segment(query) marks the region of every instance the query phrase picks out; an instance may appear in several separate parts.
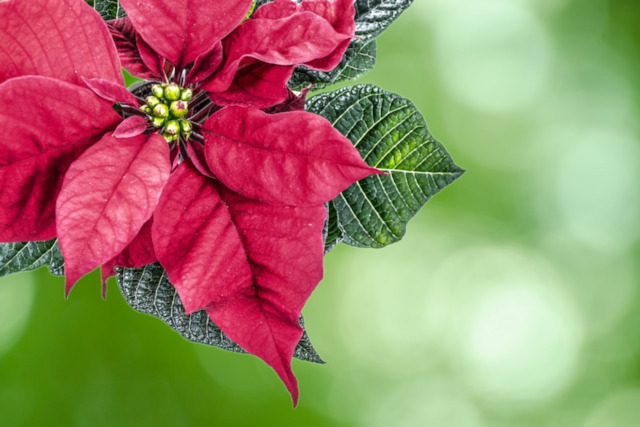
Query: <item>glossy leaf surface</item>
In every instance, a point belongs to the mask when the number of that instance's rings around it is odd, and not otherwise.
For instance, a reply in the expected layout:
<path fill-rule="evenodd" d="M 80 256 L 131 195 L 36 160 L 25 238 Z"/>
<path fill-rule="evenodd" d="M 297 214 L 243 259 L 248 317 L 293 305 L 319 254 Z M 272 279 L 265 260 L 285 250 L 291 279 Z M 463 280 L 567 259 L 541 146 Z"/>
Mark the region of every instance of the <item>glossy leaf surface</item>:
<path fill-rule="evenodd" d="M 64 275 L 64 262 L 56 239 L 46 241 L 4 243 L 0 243 L 0 277 L 19 272 L 33 270 L 46 265 L 52 274 L 57 275 Z"/>
<path fill-rule="evenodd" d="M 187 315 L 177 292 L 169 281 L 165 271 L 158 263 L 138 268 L 119 268 L 117 274 L 118 284 L 125 298 L 130 306 L 137 311 L 151 315 L 162 320 L 186 339 L 194 342 L 218 347 L 231 352 L 246 353 L 243 349 L 227 337 L 211 320 L 206 312 L 202 310 Z M 294 358 L 315 363 L 324 363 L 312 345 L 305 331 L 294 352 Z M 304 326 L 302 316 L 299 323 Z"/>
<path fill-rule="evenodd" d="M 372 85 L 359 85 L 310 98 L 307 109 L 328 119 L 334 127 L 348 137 L 368 164 L 388 174 L 371 176 L 354 184 L 332 201 L 337 213 L 337 224 L 345 243 L 355 246 L 368 247 L 381 247 L 399 241 L 405 233 L 407 223 L 431 197 L 462 175 L 464 171 L 455 164 L 445 149 L 429 132 L 423 118 L 412 103 L 406 99 L 382 90 Z"/>

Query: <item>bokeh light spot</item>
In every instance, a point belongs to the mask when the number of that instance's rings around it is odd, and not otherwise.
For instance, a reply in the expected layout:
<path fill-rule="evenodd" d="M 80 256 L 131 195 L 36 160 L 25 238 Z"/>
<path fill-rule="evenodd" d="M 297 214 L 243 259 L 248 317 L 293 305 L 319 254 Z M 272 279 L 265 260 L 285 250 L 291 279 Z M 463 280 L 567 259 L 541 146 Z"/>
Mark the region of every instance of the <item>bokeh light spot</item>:
<path fill-rule="evenodd" d="M 24 274 L 14 275 L 0 279 L 0 355 L 4 354 L 21 336 L 28 322 L 34 298 L 34 284 L 31 273 Z"/>
<path fill-rule="evenodd" d="M 546 31 L 537 18 L 527 7 L 517 3 L 497 1 L 469 2 L 454 12 L 444 13 L 435 22 L 435 41 L 440 76 L 449 92 L 460 101 L 477 110 L 495 113 L 511 113 L 514 109 L 526 106 L 539 97 L 549 78 L 553 53 Z"/>
<path fill-rule="evenodd" d="M 555 199 L 562 215 L 564 224 L 574 236 L 593 247 L 606 247 L 614 249 L 631 245 L 640 235 L 640 193 L 637 188 L 627 184 L 633 182 L 640 183 L 640 148 L 631 136 L 614 130 L 606 129 L 585 129 L 578 135 L 574 135 L 576 143 L 572 144 L 559 153 L 556 165 L 557 182 Z"/>
<path fill-rule="evenodd" d="M 448 300 L 455 305 L 450 315 L 452 343 L 450 351 L 454 370 L 486 403 L 504 411 L 517 411 L 520 407 L 541 404 L 558 395 L 571 383 L 577 370 L 583 335 L 583 322 L 576 307 L 575 299 L 565 292 L 561 280 L 554 267 L 536 252 L 514 246 L 501 247 L 472 247 L 451 257 L 442 267 L 437 277 L 442 296 L 435 304 Z"/>
<path fill-rule="evenodd" d="M 363 426 L 372 427 L 386 427 L 390 426 L 417 427 L 431 426 L 436 427 L 442 426 L 453 427 L 480 427 L 484 425 L 480 412 L 469 398 L 452 382 L 441 379 L 435 379 L 428 381 L 414 381 L 401 386 L 384 395 L 367 413 Z"/>

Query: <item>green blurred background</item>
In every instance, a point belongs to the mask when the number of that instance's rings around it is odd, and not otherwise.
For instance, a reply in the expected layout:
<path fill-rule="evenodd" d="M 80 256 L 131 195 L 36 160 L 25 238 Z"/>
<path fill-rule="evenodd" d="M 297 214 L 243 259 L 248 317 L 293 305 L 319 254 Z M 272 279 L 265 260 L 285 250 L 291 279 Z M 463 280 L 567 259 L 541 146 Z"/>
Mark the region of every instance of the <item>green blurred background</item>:
<path fill-rule="evenodd" d="M 378 67 L 362 80 L 412 99 L 458 163 L 469 172 L 433 199 L 410 224 L 404 241 L 380 251 L 340 247 L 327 257 L 325 278 L 305 308 L 306 325 L 313 342 L 328 364 L 323 366 L 294 361 L 301 390 L 300 406 L 292 411 L 290 398 L 274 373 L 258 359 L 186 342 L 159 320 L 131 311 L 111 281 L 107 301 L 101 300 L 99 277 L 94 273 L 77 285 L 67 302 L 63 296 L 63 281 L 41 270 L 0 279 L 0 425 L 94 426 L 197 425 L 506 427 L 511 426 L 623 427 L 640 425 L 640 303 L 638 258 L 640 254 L 640 127 L 640 3 L 636 0 L 418 0 L 379 40 Z"/>

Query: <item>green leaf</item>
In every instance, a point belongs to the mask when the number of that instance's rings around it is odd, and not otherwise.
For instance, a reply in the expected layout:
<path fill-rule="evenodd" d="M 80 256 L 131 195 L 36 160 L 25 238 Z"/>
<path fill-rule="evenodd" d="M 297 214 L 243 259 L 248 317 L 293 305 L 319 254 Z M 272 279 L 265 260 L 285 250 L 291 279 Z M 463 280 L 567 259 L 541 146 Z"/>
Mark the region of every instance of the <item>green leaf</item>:
<path fill-rule="evenodd" d="M 325 246 L 325 255 L 335 248 L 343 239 L 342 233 L 338 226 L 338 222 L 337 213 L 333 204 L 330 202 L 326 204 L 328 212 L 327 219 L 325 226 L 325 234 L 324 238 Z"/>
<path fill-rule="evenodd" d="M 176 291 L 169 281 L 165 271 L 159 264 L 155 263 L 141 268 L 117 268 L 117 280 L 123 295 L 130 306 L 137 311 L 148 314 L 161 319 L 185 338 L 190 341 L 218 347 L 232 352 L 245 353 L 245 351 L 234 342 L 229 339 L 210 319 L 206 311 L 202 310 L 186 316 L 182 303 Z M 305 331 L 294 353 L 294 357 L 303 360 L 318 363 L 324 363 L 313 347 Z M 300 323 L 304 329 L 303 319 L 301 318 Z"/>
<path fill-rule="evenodd" d="M 48 265 L 50 272 L 55 275 L 64 275 L 64 263 L 56 238 L 48 241 L 26 242 L 4 243 L 0 244 L 0 277 L 24 271 L 33 270 L 45 265 Z"/>
<path fill-rule="evenodd" d="M 355 4 L 356 12 L 356 35 L 363 37 L 374 37 L 380 34 L 412 4 L 414 0 L 356 0 Z"/>
<path fill-rule="evenodd" d="M 324 72 L 312 70 L 305 67 L 297 67 L 289 83 L 290 88 L 299 89 L 315 84 L 317 89 L 342 81 L 356 79 L 364 74 L 374 68 L 376 57 L 376 42 L 374 38 L 366 39 L 354 39 L 347 50 L 340 64 L 333 70 L 329 72 Z"/>
<path fill-rule="evenodd" d="M 85 0 L 87 3 L 97 11 L 98 11 L 105 21 L 108 20 L 125 17 L 126 13 L 125 12 L 120 5 L 119 0 Z"/>
<path fill-rule="evenodd" d="M 410 101 L 372 85 L 357 85 L 311 98 L 307 104 L 307 110 L 327 118 L 337 130 L 350 139 L 361 154 L 366 163 L 389 174 L 371 176 L 352 185 L 331 202 L 337 213 L 337 227 L 342 232 L 343 242 L 353 246 L 378 248 L 399 241 L 405 233 L 407 223 L 431 197 L 462 175 L 464 171 L 454 163 L 445 149 L 429 132 L 423 118 Z"/>

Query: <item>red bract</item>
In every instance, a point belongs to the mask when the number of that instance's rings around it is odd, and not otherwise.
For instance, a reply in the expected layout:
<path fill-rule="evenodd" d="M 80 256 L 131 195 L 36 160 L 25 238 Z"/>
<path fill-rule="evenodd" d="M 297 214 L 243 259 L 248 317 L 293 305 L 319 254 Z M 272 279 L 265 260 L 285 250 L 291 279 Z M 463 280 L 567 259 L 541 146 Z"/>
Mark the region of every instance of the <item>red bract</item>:
<path fill-rule="evenodd" d="M 303 111 L 304 97 L 293 94 L 285 85 L 298 64 L 327 72 L 338 64 L 355 31 L 353 0 L 307 0 L 298 5 L 288 0 L 271 2 L 246 19 L 253 0 L 120 0 L 129 17 L 105 24 L 83 0 L 11 0 L 0 4 L 0 63 L 1 93 L 16 104 L 0 112 L 4 132 L 0 144 L 0 240 L 5 241 L 42 240 L 57 237 L 65 260 L 67 293 L 81 276 L 101 265 L 105 281 L 117 267 L 139 267 L 159 260 L 179 294 L 187 313 L 205 309 L 213 320 L 232 340 L 273 367 L 297 402 L 298 390 L 291 368 L 293 352 L 303 332 L 298 322 L 302 307 L 322 276 L 324 205 L 352 183 L 378 171 L 365 164 L 354 147 L 323 118 Z M 158 83 L 146 103 L 124 89 L 117 52 L 130 73 Z"/>

